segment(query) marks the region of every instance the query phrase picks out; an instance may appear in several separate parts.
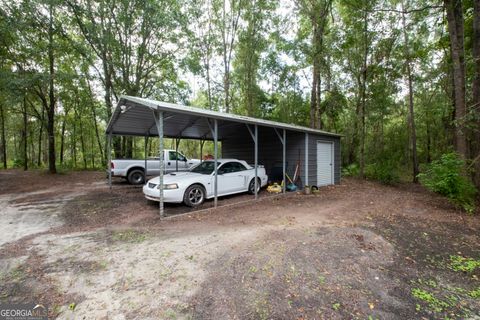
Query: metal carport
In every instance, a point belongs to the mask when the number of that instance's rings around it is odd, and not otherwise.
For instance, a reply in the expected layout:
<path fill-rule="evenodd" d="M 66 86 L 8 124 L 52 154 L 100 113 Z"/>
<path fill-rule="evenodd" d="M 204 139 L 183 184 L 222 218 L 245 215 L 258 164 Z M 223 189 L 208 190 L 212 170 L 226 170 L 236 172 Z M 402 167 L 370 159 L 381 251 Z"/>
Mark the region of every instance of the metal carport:
<path fill-rule="evenodd" d="M 306 185 L 308 183 L 309 135 L 336 138 L 340 139 L 341 135 L 299 126 L 214 111 L 130 96 L 122 96 L 119 101 L 107 126 L 106 132 L 108 143 L 108 161 L 109 183 L 111 189 L 111 146 L 112 136 L 128 136 L 159 137 L 160 171 L 160 180 L 159 184 L 160 192 L 159 210 L 162 218 L 164 214 L 163 189 L 163 172 L 164 167 L 163 150 L 164 146 L 163 138 L 201 139 L 214 141 L 214 157 L 215 161 L 214 180 L 214 206 L 217 207 L 217 175 L 218 141 L 233 137 L 244 139 L 248 138 L 253 145 L 255 174 L 257 177 L 259 127 L 264 130 L 268 128 L 274 132 L 282 146 L 283 182 L 286 177 L 286 158 L 287 132 L 304 133 L 305 149 L 305 166 L 304 173 Z M 255 187 L 255 199 L 258 198 L 256 185 Z M 245 127 L 250 133 L 245 137 Z M 285 193 L 286 182 L 282 191 Z"/>

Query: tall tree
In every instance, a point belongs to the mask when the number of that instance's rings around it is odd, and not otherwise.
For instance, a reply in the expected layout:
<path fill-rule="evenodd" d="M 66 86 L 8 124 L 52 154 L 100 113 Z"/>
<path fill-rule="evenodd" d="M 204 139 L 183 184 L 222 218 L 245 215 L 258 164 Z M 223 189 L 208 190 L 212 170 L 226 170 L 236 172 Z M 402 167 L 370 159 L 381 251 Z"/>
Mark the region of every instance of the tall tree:
<path fill-rule="evenodd" d="M 215 54 L 219 49 L 220 43 L 217 38 L 218 32 L 214 28 L 215 21 L 213 10 L 214 0 L 196 1 L 192 2 L 191 15 L 191 19 L 193 22 L 189 31 L 190 38 L 192 39 L 192 46 L 188 61 L 191 71 L 195 74 L 200 73 L 204 79 L 206 83 L 207 104 L 209 109 L 218 109 L 214 102 L 214 90 L 213 86 L 214 76 L 213 61 Z"/>
<path fill-rule="evenodd" d="M 234 50 L 238 35 L 240 18 L 245 0 L 215 0 L 213 3 L 213 10 L 215 18 L 215 27 L 220 31 L 221 45 L 221 53 L 223 65 L 223 105 L 224 111 L 228 113 L 231 111 L 232 97 L 232 92 L 231 88 L 232 82 L 232 72 L 231 70 Z"/>
<path fill-rule="evenodd" d="M 276 5 L 276 1 L 268 0 L 246 0 L 242 17 L 245 25 L 239 35 L 238 44 L 234 63 L 235 71 L 235 75 L 239 84 L 240 94 L 240 98 L 242 106 L 248 116 L 257 116 L 259 107 L 262 101 L 263 92 L 258 85 L 258 75 L 261 64 L 261 55 L 267 47 L 267 37 L 266 30 L 269 28 L 267 15 L 272 15 Z"/>
<path fill-rule="evenodd" d="M 414 101 L 414 95 L 413 82 L 411 50 L 410 45 L 409 37 L 409 33 L 407 28 L 406 17 L 406 10 L 407 10 L 404 0 L 402 3 L 402 25 L 404 40 L 404 48 L 406 76 L 408 85 L 408 94 L 409 116 L 410 139 L 412 156 L 413 172 L 413 182 L 417 182 L 418 178 L 417 177 L 419 173 L 419 164 L 417 154 L 417 139 L 415 122 Z"/>
<path fill-rule="evenodd" d="M 1 120 L 0 125 L 0 129 L 1 135 L 0 140 L 1 144 L 0 149 L 2 158 L 3 168 L 7 170 L 7 152 L 6 150 L 7 146 L 6 142 L 5 117 L 5 113 L 3 103 L 0 102 L 0 116 Z"/>
<path fill-rule="evenodd" d="M 321 73 L 324 44 L 324 37 L 332 4 L 332 0 L 297 0 L 297 3 L 300 9 L 300 13 L 306 17 L 311 25 L 311 42 L 310 53 L 309 55 L 312 62 L 312 79 L 310 99 L 310 127 L 321 129 L 322 127 L 322 118 L 321 99 L 322 82 Z"/>
<path fill-rule="evenodd" d="M 466 123 L 467 121 L 466 116 L 467 112 L 466 107 L 466 85 L 465 60 L 464 37 L 464 22 L 462 0 L 444 0 L 446 12 L 450 43 L 453 74 L 453 91 L 455 115 L 455 146 L 458 153 L 466 159 L 468 158 L 467 145 Z"/>
<path fill-rule="evenodd" d="M 176 52 L 179 48 L 180 41 L 178 32 L 185 28 L 185 22 L 180 9 L 180 2 L 172 0 L 154 1 L 155 0 L 143 1 L 124 0 L 120 1 L 104 0 L 94 3 L 89 0 L 75 2 L 71 1 L 67 2 L 77 25 L 84 39 L 102 62 L 103 70 L 97 70 L 104 84 L 106 93 L 107 117 L 111 116 L 111 102 L 110 91 L 117 100 L 117 94 L 124 94 L 136 96 L 152 96 L 165 100 L 172 100 L 172 96 L 177 96 L 182 87 L 178 80 L 175 65 Z M 122 145 L 117 139 L 115 146 L 117 156 L 132 156 L 133 139 L 124 137 Z M 76 45 L 80 52 L 85 52 L 81 45 Z M 91 64 L 95 66 L 94 59 Z"/>
<path fill-rule="evenodd" d="M 48 164 L 50 173 L 56 173 L 56 164 L 55 141 L 55 109 L 56 105 L 55 88 L 55 84 L 54 80 L 55 76 L 55 68 L 54 37 L 55 33 L 54 26 L 54 19 L 55 13 L 53 0 L 48 3 L 48 10 L 49 14 L 48 19 L 48 52 L 49 92 L 49 102 L 47 106 L 47 123 L 48 145 Z"/>
<path fill-rule="evenodd" d="M 474 70 L 472 89 L 472 109 L 475 116 L 476 123 L 474 123 L 474 129 L 472 150 L 473 152 L 472 157 L 474 160 L 474 166 L 475 170 L 474 179 L 475 184 L 480 190 L 480 1 L 473 1 L 474 6 L 473 17 L 473 28 L 472 51 Z"/>

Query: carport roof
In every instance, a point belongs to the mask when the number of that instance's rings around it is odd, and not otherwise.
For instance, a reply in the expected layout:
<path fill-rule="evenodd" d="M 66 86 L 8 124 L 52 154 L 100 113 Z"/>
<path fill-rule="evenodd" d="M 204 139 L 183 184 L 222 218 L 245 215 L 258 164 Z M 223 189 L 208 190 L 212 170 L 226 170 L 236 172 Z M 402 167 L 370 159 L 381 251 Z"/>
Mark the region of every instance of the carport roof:
<path fill-rule="evenodd" d="M 158 134 L 155 122 L 155 111 L 162 111 L 164 114 L 164 136 L 172 138 L 203 139 L 211 140 L 212 138 L 210 127 L 207 119 L 216 119 L 219 124 L 219 139 L 222 139 L 237 132 L 240 126 L 244 128 L 246 124 L 315 134 L 336 137 L 342 137 L 342 135 L 295 125 L 254 118 L 250 117 L 220 112 L 194 107 L 187 106 L 130 96 L 122 96 L 119 101 L 109 122 L 106 130 L 106 134 L 133 136 L 157 136 Z"/>

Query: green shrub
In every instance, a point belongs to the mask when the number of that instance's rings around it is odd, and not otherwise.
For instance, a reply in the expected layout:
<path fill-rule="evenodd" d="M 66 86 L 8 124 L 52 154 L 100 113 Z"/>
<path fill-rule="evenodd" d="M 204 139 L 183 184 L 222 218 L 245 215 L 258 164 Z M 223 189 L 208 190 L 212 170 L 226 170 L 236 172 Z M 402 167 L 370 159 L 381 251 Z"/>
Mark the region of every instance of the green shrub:
<path fill-rule="evenodd" d="M 443 154 L 439 160 L 433 162 L 425 168 L 424 172 L 418 175 L 421 184 L 430 190 L 445 196 L 454 204 L 462 208 L 469 213 L 473 213 L 475 208 L 475 196 L 477 191 L 474 185 L 467 177 L 464 171 L 465 165 L 464 161 L 460 158 L 458 154 L 453 152 L 449 153 Z"/>
<path fill-rule="evenodd" d="M 19 168 L 23 167 L 24 163 L 24 161 L 20 159 L 14 159 L 12 167 L 13 166 L 15 168 Z"/>
<path fill-rule="evenodd" d="M 365 169 L 365 176 L 370 179 L 377 180 L 385 184 L 393 184 L 399 182 L 400 178 L 398 172 L 398 167 L 393 161 L 385 160 L 387 161 L 378 162 L 371 164 L 367 165 Z"/>
<path fill-rule="evenodd" d="M 360 172 L 360 170 L 358 164 L 354 163 L 353 163 L 342 169 L 342 176 L 358 176 Z"/>

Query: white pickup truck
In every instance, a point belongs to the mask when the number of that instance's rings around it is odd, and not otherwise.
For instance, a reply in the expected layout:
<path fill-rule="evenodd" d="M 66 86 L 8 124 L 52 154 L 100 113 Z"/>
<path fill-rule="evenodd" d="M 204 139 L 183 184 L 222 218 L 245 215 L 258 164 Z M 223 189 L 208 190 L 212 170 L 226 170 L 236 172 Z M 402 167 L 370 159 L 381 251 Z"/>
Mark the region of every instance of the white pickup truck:
<path fill-rule="evenodd" d="M 147 167 L 145 175 L 145 159 L 115 159 L 111 161 L 111 172 L 113 177 L 123 177 L 131 184 L 137 185 L 144 184 L 146 180 L 145 176 L 155 175 L 159 175 L 160 169 L 159 171 L 160 166 L 159 157 L 155 158 L 148 158 L 146 164 Z M 168 173 L 178 171 L 186 171 L 201 162 L 199 159 L 189 159 L 179 152 L 172 150 L 164 150 L 165 168 L 165 173 Z"/>

